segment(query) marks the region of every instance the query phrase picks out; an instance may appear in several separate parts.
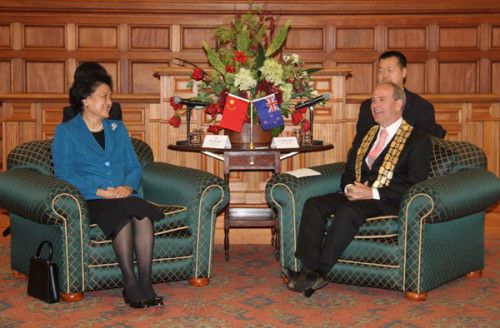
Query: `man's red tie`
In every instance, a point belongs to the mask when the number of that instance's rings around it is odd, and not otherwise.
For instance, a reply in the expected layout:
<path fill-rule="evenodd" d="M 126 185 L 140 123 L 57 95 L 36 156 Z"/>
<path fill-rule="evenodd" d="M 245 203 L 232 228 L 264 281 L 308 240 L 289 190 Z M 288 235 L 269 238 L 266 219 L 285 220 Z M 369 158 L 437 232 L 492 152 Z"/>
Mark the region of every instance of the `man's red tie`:
<path fill-rule="evenodd" d="M 383 149 L 388 135 L 387 131 L 383 128 L 380 132 L 380 135 L 379 140 L 376 146 L 372 149 L 368 155 L 368 166 L 371 170 L 371 168 L 374 162 L 380 153 Z"/>

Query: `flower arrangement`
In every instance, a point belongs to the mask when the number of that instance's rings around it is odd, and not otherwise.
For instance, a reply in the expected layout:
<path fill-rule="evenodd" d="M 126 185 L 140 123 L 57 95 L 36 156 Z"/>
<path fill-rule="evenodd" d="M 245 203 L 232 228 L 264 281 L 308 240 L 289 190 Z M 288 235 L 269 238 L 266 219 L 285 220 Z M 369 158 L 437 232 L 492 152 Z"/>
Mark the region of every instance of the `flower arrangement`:
<path fill-rule="evenodd" d="M 217 123 L 217 115 L 223 113 L 227 95 L 231 93 L 240 97 L 251 100 L 268 95 L 274 94 L 282 115 L 288 118 L 292 112 L 292 123 L 299 126 L 305 131 L 309 130 L 310 122 L 304 118 L 305 109 L 298 111 L 292 111 L 293 100 L 299 100 L 303 98 L 311 99 L 317 96 L 318 92 L 314 89 L 310 74 L 321 69 L 314 68 L 310 69 L 304 69 L 304 61 L 296 54 L 282 55 L 281 50 L 288 33 L 291 21 L 287 21 L 281 29 L 276 33 L 276 19 L 265 11 L 258 7 L 252 8 L 251 3 L 248 10 L 245 14 L 236 14 L 234 20 L 228 23 L 217 26 L 214 32 L 216 41 L 215 50 L 211 49 L 205 41 L 202 42 L 208 58 L 209 63 L 213 69 L 208 71 L 186 60 L 178 58 L 184 62 L 193 66 L 188 87 L 197 87 L 197 95 L 194 99 L 211 104 L 204 111 L 211 116 L 208 131 L 218 135 L 221 128 Z M 178 111 L 168 122 L 176 128 L 180 125 L 180 117 L 183 113 Z M 271 129 L 272 136 L 277 136 L 285 127 L 279 126 Z M 183 105 L 175 105 L 171 98 L 171 104 L 175 110 L 181 109 Z M 253 111 L 253 123 L 259 124 L 259 119 Z M 244 121 L 250 122 L 250 106 Z M 279 50 L 281 55 L 276 56 Z"/>

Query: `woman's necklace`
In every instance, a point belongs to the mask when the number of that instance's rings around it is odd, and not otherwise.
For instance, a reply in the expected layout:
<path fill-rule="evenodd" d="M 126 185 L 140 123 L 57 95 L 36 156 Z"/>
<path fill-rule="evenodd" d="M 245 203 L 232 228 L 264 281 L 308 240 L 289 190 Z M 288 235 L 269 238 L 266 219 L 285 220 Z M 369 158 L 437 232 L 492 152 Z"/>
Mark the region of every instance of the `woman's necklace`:
<path fill-rule="evenodd" d="M 101 122 L 100 126 L 97 126 L 99 127 L 93 129 L 89 127 L 88 127 L 91 132 L 99 132 L 103 129 L 103 125 Z"/>

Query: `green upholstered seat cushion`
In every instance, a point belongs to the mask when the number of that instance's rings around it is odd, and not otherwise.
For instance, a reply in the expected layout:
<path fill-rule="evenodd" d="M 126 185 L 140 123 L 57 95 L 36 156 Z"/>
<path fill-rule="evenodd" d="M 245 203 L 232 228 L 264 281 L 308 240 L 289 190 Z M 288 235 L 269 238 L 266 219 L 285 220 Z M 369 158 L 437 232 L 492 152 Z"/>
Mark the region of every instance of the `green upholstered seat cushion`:
<path fill-rule="evenodd" d="M 364 238 L 360 239 L 357 237 L 352 241 L 343 253 L 340 260 L 347 261 L 351 261 L 359 264 L 370 263 L 379 265 L 396 266 L 398 265 L 398 245 L 397 236 L 392 238 Z"/>
<path fill-rule="evenodd" d="M 398 235 L 398 216 L 393 216 L 389 215 L 387 216 L 383 216 L 368 218 L 365 223 L 361 226 L 357 236 L 361 237 L 380 238 L 390 238 Z M 333 219 L 333 214 L 327 225 L 328 228 L 331 223 Z"/>
<path fill-rule="evenodd" d="M 189 221 L 188 212 L 185 206 L 169 205 L 154 205 L 165 214 L 165 218 L 159 221 L 154 223 L 155 233 L 157 235 L 161 235 L 168 232 L 185 229 L 187 227 L 189 227 Z M 90 238 L 91 242 L 99 243 L 109 240 L 99 227 L 95 224 L 92 224 L 90 231 Z"/>

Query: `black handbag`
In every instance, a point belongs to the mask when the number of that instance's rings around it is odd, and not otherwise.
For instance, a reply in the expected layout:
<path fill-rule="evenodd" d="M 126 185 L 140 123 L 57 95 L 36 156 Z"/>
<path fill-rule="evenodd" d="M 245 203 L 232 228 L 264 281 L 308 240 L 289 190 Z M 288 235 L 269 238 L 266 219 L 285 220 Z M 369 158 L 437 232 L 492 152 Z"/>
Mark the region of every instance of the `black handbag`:
<path fill-rule="evenodd" d="M 28 289 L 27 291 L 28 295 L 48 303 L 55 303 L 60 301 L 59 283 L 58 276 L 58 265 L 52 262 L 53 248 L 50 241 L 46 240 L 39 245 L 35 256 L 30 258 L 30 263 L 28 281 Z M 45 243 L 49 248 L 49 259 L 44 259 L 40 257 L 42 248 Z"/>

